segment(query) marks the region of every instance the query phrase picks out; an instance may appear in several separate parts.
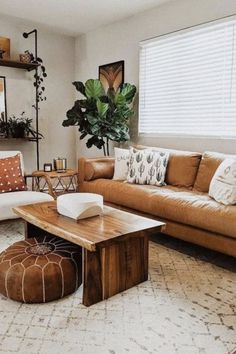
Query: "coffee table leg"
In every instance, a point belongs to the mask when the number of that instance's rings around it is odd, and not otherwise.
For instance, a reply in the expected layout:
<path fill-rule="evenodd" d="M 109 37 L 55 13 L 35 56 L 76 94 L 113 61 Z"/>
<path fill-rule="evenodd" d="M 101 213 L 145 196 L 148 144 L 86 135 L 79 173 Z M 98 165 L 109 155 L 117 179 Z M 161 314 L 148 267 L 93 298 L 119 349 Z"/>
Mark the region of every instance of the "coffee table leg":
<path fill-rule="evenodd" d="M 137 236 L 133 236 L 98 249 L 97 251 L 93 252 L 84 249 L 83 264 L 83 303 L 85 306 L 89 306 L 134 286 L 148 279 L 148 236 L 142 233 Z"/>
<path fill-rule="evenodd" d="M 25 234 L 25 239 L 27 239 L 43 235 L 45 235 L 47 232 L 40 228 L 32 224 L 25 221 L 24 220 Z"/>

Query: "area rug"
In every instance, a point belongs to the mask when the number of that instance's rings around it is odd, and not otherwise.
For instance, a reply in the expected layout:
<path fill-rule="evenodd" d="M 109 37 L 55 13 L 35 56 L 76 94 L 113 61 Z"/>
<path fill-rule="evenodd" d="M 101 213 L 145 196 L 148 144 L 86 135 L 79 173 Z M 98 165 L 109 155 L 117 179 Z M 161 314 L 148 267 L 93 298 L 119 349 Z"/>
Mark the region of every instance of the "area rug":
<path fill-rule="evenodd" d="M 235 259 L 180 241 L 161 235 L 157 235 L 154 242 L 150 242 L 150 271 L 149 280 L 133 288 L 102 302 L 87 308 L 81 304 L 81 288 L 73 295 L 59 301 L 40 305 L 27 305 L 11 301 L 0 295 L 0 352 L 5 353 L 36 354 L 51 353 L 102 354 L 153 354 L 226 354 L 233 353 L 236 346 L 236 268 Z M 0 251 L 14 242 L 23 238 L 23 225 L 20 221 L 0 224 Z"/>

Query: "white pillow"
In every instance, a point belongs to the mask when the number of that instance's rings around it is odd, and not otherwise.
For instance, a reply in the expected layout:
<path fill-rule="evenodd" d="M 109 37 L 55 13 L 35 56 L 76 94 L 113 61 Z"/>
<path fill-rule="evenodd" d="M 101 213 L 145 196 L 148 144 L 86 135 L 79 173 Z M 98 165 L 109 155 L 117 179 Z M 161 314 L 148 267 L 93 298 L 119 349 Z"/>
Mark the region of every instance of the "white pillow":
<path fill-rule="evenodd" d="M 126 180 L 128 172 L 128 166 L 130 153 L 128 149 L 114 148 L 115 154 L 115 163 L 113 180 Z"/>
<path fill-rule="evenodd" d="M 217 169 L 211 181 L 209 189 L 209 195 L 218 202 L 227 205 L 231 205 L 236 204 L 236 159 L 228 158 L 223 161 Z"/>
<path fill-rule="evenodd" d="M 169 157 L 169 153 L 165 152 L 153 151 L 148 149 L 142 150 L 137 150 L 133 148 L 130 148 L 130 156 L 128 173 L 127 180 L 129 183 L 146 184 L 152 185 L 161 186 L 165 185 L 165 175 Z"/>

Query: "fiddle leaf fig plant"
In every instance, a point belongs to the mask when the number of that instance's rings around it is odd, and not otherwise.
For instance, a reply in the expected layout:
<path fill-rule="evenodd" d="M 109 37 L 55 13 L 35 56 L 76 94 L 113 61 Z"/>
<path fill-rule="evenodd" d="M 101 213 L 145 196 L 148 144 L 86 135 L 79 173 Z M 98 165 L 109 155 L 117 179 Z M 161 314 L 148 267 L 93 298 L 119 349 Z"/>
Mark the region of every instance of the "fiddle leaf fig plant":
<path fill-rule="evenodd" d="M 86 144 L 88 148 L 94 145 L 99 149 L 103 149 L 105 156 L 109 154 L 109 141 L 122 142 L 129 140 L 129 119 L 133 114 L 132 103 L 136 92 L 136 88 L 134 85 L 127 83 L 123 84 L 116 92 L 110 90 L 106 94 L 100 80 L 88 79 L 85 84 L 79 81 L 73 83 L 77 91 L 82 94 L 83 98 L 75 101 L 74 105 L 67 113 L 67 117 L 62 124 L 64 127 L 73 126 L 77 126 L 80 133 L 80 139 L 83 139 L 88 136 L 88 139 Z"/>

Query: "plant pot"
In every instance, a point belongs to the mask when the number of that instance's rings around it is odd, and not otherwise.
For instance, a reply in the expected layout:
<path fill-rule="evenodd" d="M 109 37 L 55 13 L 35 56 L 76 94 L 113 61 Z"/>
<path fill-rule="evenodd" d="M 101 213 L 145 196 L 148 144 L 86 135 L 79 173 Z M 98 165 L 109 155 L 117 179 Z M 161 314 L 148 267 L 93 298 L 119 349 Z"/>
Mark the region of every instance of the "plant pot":
<path fill-rule="evenodd" d="M 13 130 L 11 130 L 11 134 L 12 138 L 24 138 L 25 136 L 25 131 L 24 127 L 17 127 Z"/>

